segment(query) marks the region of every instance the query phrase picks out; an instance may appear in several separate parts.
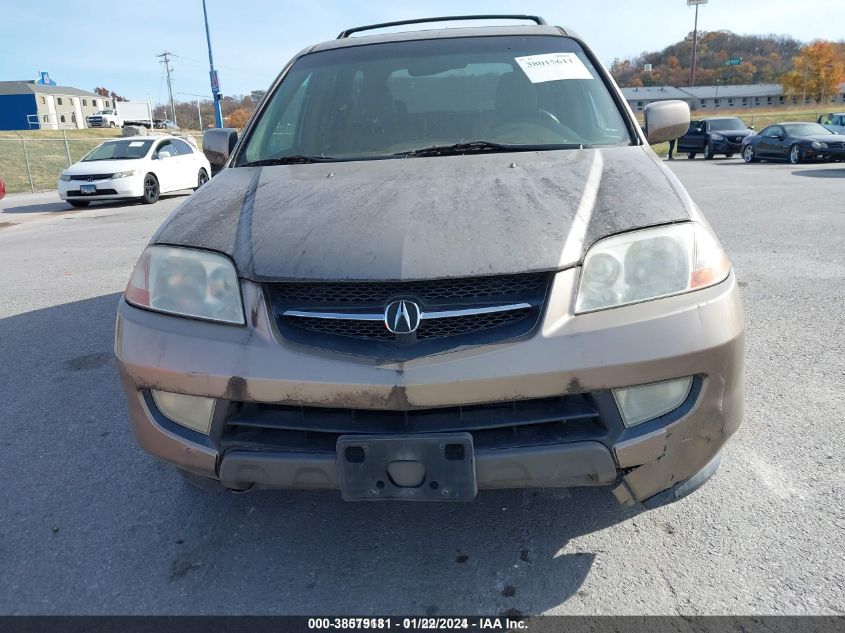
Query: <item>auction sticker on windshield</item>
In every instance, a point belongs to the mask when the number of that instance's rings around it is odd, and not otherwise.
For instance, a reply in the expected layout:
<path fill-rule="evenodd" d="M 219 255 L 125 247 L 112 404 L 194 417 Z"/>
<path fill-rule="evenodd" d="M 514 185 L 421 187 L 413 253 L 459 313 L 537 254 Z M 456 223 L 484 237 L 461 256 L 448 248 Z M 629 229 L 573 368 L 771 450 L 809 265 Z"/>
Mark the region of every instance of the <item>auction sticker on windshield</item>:
<path fill-rule="evenodd" d="M 516 57 L 515 60 L 531 82 L 536 83 L 572 79 L 593 79 L 591 73 L 575 53 L 552 53 L 539 55 Z"/>

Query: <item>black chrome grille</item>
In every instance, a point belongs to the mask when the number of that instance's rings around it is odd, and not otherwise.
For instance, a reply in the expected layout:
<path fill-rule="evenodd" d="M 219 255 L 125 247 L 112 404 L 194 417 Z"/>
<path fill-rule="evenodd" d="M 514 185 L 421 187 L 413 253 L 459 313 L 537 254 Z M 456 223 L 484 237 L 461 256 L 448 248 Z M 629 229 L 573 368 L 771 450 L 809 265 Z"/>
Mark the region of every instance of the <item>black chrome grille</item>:
<path fill-rule="evenodd" d="M 416 340 L 427 340 L 478 332 L 513 324 L 530 316 L 531 309 L 524 308 L 505 312 L 462 316 L 450 318 L 423 320 L 416 334 Z M 296 326 L 314 332 L 354 338 L 389 341 L 394 339 L 395 335 L 388 331 L 382 321 L 364 321 L 348 319 L 329 319 L 296 317 Z"/>
<path fill-rule="evenodd" d="M 529 334 L 538 323 L 552 273 L 530 273 L 528 274 L 400 282 L 290 282 L 270 283 L 265 286 L 280 334 L 288 340 L 310 346 L 380 358 L 403 359 L 433 354 L 460 346 L 485 344 Z M 393 334 L 386 327 L 382 317 L 388 305 L 399 297 L 416 303 L 423 315 L 418 329 L 412 334 Z"/>
<path fill-rule="evenodd" d="M 300 305 L 312 303 L 339 305 L 353 303 L 372 305 L 381 304 L 396 296 L 413 296 L 423 303 L 436 304 L 456 301 L 463 302 L 475 299 L 512 298 L 544 291 L 548 276 L 542 272 L 537 274 L 506 275 L 483 277 L 397 282 L 297 282 L 274 284 L 273 292 L 278 299 Z"/>
<path fill-rule="evenodd" d="M 530 316 L 532 309 L 521 309 L 495 313 L 460 316 L 451 318 L 435 319 L 423 321 L 417 333 L 417 339 L 432 339 L 455 336 L 488 330 L 516 323 Z"/>
<path fill-rule="evenodd" d="M 328 319 L 300 317 L 295 320 L 296 327 L 316 332 L 332 335 L 366 339 L 392 340 L 395 336 L 387 330 L 383 322 L 377 321 L 365 321 L 346 319 Z"/>
<path fill-rule="evenodd" d="M 306 450 L 314 452 L 334 452 L 338 436 L 348 434 L 377 434 L 451 432 L 471 432 L 476 448 L 495 448 L 549 444 L 588 439 L 600 440 L 608 435 L 608 427 L 601 413 L 599 404 L 590 393 L 544 398 L 406 411 L 333 408 L 243 403 L 227 421 L 221 440 L 224 450 L 229 448 Z"/>

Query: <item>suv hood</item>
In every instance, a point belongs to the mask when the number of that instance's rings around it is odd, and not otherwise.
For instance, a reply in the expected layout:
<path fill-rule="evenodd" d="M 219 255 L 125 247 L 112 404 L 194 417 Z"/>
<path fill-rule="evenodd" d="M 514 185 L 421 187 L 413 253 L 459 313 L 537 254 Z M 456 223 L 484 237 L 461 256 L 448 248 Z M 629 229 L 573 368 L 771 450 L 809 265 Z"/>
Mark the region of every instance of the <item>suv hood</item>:
<path fill-rule="evenodd" d="M 689 219 L 694 207 L 679 182 L 651 151 L 641 147 L 471 155 L 224 169 L 171 215 L 151 241 L 221 251 L 234 259 L 240 277 L 259 281 L 282 280 L 407 280 L 517 273 L 561 269 L 579 262 L 589 244 L 606 235 L 639 227 Z"/>

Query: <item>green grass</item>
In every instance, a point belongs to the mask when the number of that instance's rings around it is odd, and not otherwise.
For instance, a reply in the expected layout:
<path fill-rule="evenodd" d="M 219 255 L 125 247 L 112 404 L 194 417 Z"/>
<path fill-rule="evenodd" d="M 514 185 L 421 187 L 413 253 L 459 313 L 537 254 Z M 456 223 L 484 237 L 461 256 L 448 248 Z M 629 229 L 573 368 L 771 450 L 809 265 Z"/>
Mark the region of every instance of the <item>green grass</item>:
<path fill-rule="evenodd" d="M 121 129 L 85 129 L 83 130 L 64 130 L 68 140 L 66 146 L 62 130 L 33 130 L 17 132 L 0 131 L 0 176 L 5 180 L 7 192 L 11 193 L 31 191 L 24 151 L 25 144 L 35 191 L 47 191 L 56 189 L 59 173 L 68 167 L 68 152 L 71 164 L 77 161 L 104 140 L 121 136 Z"/>

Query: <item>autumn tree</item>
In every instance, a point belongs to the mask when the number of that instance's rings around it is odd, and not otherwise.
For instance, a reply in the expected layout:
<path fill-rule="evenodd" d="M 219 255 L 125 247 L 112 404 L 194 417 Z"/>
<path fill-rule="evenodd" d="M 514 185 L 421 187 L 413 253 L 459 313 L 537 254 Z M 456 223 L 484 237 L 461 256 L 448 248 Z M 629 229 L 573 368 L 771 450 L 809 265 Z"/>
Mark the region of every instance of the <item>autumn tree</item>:
<path fill-rule="evenodd" d="M 228 115 L 226 118 L 226 126 L 229 127 L 241 129 L 245 126 L 248 120 L 251 115 L 251 111 L 243 107 L 239 107 Z"/>
<path fill-rule="evenodd" d="M 838 93 L 840 84 L 845 80 L 845 53 L 842 46 L 828 41 L 817 40 L 800 49 L 793 59 L 793 69 L 783 74 L 781 81 L 785 94 L 800 94 L 806 98 L 810 98 L 817 103 L 825 102 L 832 96 Z"/>
<path fill-rule="evenodd" d="M 111 97 L 115 102 L 127 101 L 126 98 L 104 87 L 96 87 L 94 91 L 97 94 L 104 97 Z"/>

